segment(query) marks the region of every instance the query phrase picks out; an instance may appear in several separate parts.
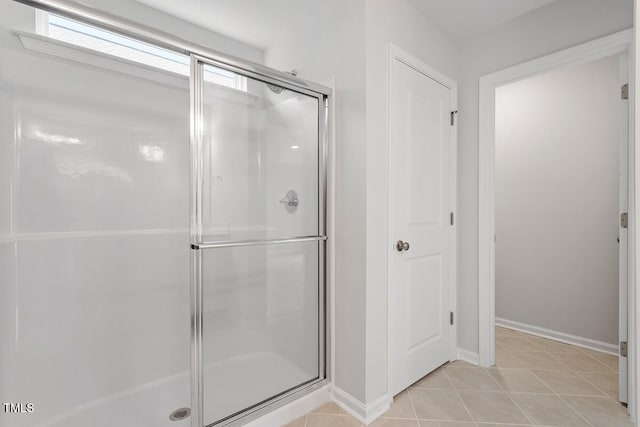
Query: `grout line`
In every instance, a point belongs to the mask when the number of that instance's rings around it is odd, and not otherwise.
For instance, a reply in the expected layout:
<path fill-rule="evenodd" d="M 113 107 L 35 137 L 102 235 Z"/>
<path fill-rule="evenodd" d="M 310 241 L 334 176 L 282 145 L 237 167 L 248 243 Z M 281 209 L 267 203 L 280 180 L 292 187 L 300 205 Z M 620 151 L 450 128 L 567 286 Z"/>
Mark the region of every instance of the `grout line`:
<path fill-rule="evenodd" d="M 610 398 L 615 399 L 615 398 L 609 395 L 606 391 L 602 389 L 594 383 L 582 375 L 582 373 L 590 373 L 588 372 L 581 372 L 575 371 L 575 374 L 591 385 L 599 391 L 605 396 Z M 600 372 L 590 372 L 593 373 L 602 373 Z M 618 382 L 619 380 L 619 373 L 618 375 Z M 602 396 L 595 396 L 598 397 L 604 397 Z"/>
<path fill-rule="evenodd" d="M 307 414 L 306 416 L 305 414 L 304 427 L 307 427 L 308 423 L 309 414 Z"/>
<path fill-rule="evenodd" d="M 618 403 L 617 399 L 613 398 L 603 390 L 581 375 L 580 371 L 576 371 L 559 359 L 552 353 L 545 348 L 541 348 L 541 352 L 546 354 L 568 369 L 564 370 L 554 369 L 553 370 L 545 369 L 535 369 L 541 371 L 571 372 L 592 386 L 604 395 L 597 396 L 589 395 L 575 395 L 569 394 L 566 396 L 572 396 L 592 398 L 599 398 L 610 399 Z M 586 356 L 604 367 L 607 371 L 597 373 L 616 373 L 613 369 L 587 352 L 580 348 L 567 343 L 562 343 L 568 346 L 575 348 L 576 352 L 563 352 L 557 354 L 578 354 Z M 566 400 L 562 396 L 557 393 L 541 378 L 530 368 L 528 369 L 563 402 L 591 427 L 593 424 Z M 539 346 L 530 339 L 531 335 L 521 332 L 521 337 L 537 347 Z M 508 351 L 517 360 L 524 364 L 514 353 L 514 352 L 503 347 L 503 349 Z M 548 340 L 556 342 L 553 338 Z M 619 377 L 619 372 L 617 374 Z"/>
<path fill-rule="evenodd" d="M 534 369 L 529 369 L 532 374 L 540 381 L 551 390 L 554 395 L 556 396 L 563 402 L 590 426 L 594 425 L 585 417 L 557 393 L 541 378 L 532 370 Z M 548 355 L 562 365 L 568 368 L 569 371 L 575 373 L 569 366 L 565 364 L 560 360 L 555 357 L 545 349 L 542 349 L 543 352 Z M 529 340 L 527 337 L 528 334 L 523 334 L 525 339 L 535 345 L 535 343 Z M 515 359 L 522 361 L 514 355 Z M 577 373 L 575 374 L 580 376 Z M 580 353 L 583 354 L 585 353 Z"/>
<path fill-rule="evenodd" d="M 415 389 L 425 390 L 444 391 L 451 391 L 455 388 L 445 388 L 433 387 L 415 386 L 413 385 L 408 388 Z"/>
<path fill-rule="evenodd" d="M 316 412 L 312 412 L 306 415 L 313 415 L 328 416 L 347 417 L 353 418 L 353 416 L 351 414 L 347 413 L 330 413 Z"/>
<path fill-rule="evenodd" d="M 500 388 L 504 393 L 512 402 L 515 406 L 525 417 L 528 420 L 530 425 L 534 425 L 533 421 L 529 418 L 528 414 L 520 407 L 510 395 L 504 387 L 489 373 L 489 374 L 493 380 L 497 383 Z"/>
<path fill-rule="evenodd" d="M 590 425 L 593 426 L 593 424 L 582 414 L 568 402 L 559 394 L 554 391 L 550 386 L 531 369 L 531 372 L 544 384 L 563 402 L 571 409 L 581 418 Z M 554 357 L 552 354 L 545 350 L 544 352 L 560 363 L 568 368 L 569 372 L 573 373 L 579 377 L 582 378 L 579 374 L 561 361 Z M 597 390 L 601 391 L 600 389 L 596 387 Z M 582 352 L 578 354 L 586 354 Z M 574 354 L 572 353 L 566 353 L 569 354 Z"/>
<path fill-rule="evenodd" d="M 460 391 L 458 391 L 453 383 L 449 377 L 445 369 L 443 369 L 443 371 L 447 379 L 451 385 L 459 400 L 460 401 L 467 412 L 473 423 L 477 425 L 477 422 L 475 418 L 471 412 L 462 398 Z"/>
<path fill-rule="evenodd" d="M 416 408 L 415 410 L 415 404 L 414 404 L 412 396 L 411 397 L 410 387 L 408 387 L 407 390 L 407 394 L 412 407 L 415 418 L 415 420 L 418 420 Z"/>
<path fill-rule="evenodd" d="M 589 425 L 592 426 L 594 425 L 584 416 L 560 395 L 553 390 L 549 385 L 532 370 L 532 373 L 544 384 L 563 402 L 571 409 L 581 418 Z M 588 397 L 595 397 L 593 396 L 585 396 Z"/>
<path fill-rule="evenodd" d="M 566 368 L 567 369 L 548 369 L 530 368 L 526 368 L 529 369 L 547 370 L 556 371 L 572 371 L 572 369 L 560 360 L 555 357 L 550 353 L 549 352 L 544 350 L 544 349 L 539 350 L 541 351 L 533 352 L 518 352 L 521 353 L 542 353 L 550 357 L 555 361 Z M 527 363 L 518 358 L 518 356 L 514 353 L 518 353 L 517 352 L 513 352 L 511 353 L 515 359 L 525 364 Z"/>
<path fill-rule="evenodd" d="M 401 420 L 418 420 L 417 418 L 399 417 L 386 416 L 382 416 L 378 418 L 380 419 L 384 419 Z"/>
<path fill-rule="evenodd" d="M 476 424 L 480 427 L 487 425 L 496 426 L 500 426 L 515 427 L 513 426 L 522 427 L 534 427 L 533 425 L 523 424 L 519 423 L 513 424 L 515 423 L 508 423 L 498 422 L 500 423 L 492 422 L 484 422 L 481 424 Z M 535 427 L 555 427 L 557 426 L 536 425 Z"/>
<path fill-rule="evenodd" d="M 571 347 L 576 350 L 572 352 L 559 352 L 553 353 L 541 347 L 542 351 L 546 353 L 573 371 L 570 367 L 553 355 L 558 354 L 578 354 L 583 355 L 593 360 L 597 363 L 603 366 L 607 371 L 602 371 L 603 373 L 613 371 L 610 367 L 596 358 L 587 353 L 587 351 L 595 351 L 590 349 L 583 349 L 579 347 L 570 344 L 557 341 L 552 339 L 544 338 L 544 339 L 562 344 Z M 536 343 L 530 339 L 525 336 L 528 341 L 536 346 Z M 590 372 L 601 372 L 601 371 L 587 371 Z M 607 354 L 606 352 L 602 354 Z"/>

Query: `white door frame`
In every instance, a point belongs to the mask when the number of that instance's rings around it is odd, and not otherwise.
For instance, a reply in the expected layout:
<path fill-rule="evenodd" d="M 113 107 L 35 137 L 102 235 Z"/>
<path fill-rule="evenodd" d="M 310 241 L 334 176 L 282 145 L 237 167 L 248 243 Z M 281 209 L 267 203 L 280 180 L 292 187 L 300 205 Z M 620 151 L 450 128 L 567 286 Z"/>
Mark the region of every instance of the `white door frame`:
<path fill-rule="evenodd" d="M 479 227 L 478 243 L 479 259 L 479 361 L 482 366 L 492 366 L 495 361 L 495 193 L 495 92 L 497 87 L 537 75 L 562 66 L 581 64 L 617 54 L 628 52 L 631 58 L 633 35 L 633 28 L 592 41 L 483 76 L 479 80 Z M 635 196 L 634 137 L 633 120 L 629 120 L 629 164 L 628 185 L 629 191 L 628 266 L 629 308 L 628 312 L 629 326 L 628 334 L 629 338 L 629 407 L 632 419 L 636 420 L 636 385 L 633 381 L 636 367 L 635 360 L 635 315 L 635 254 L 635 215 Z M 630 62 L 629 83 L 632 83 L 634 74 Z M 630 109 L 632 104 L 633 92 L 630 98 Z"/>
<path fill-rule="evenodd" d="M 387 160 L 391 148 L 390 104 L 393 73 L 393 61 L 398 60 L 451 90 L 451 107 L 453 111 L 457 111 L 457 84 L 453 79 L 438 71 L 411 54 L 405 51 L 396 45 L 388 42 L 387 57 L 387 136 Z M 449 308 L 457 318 L 456 312 L 457 278 L 457 248 L 456 244 L 457 216 L 456 212 L 457 194 L 457 119 L 451 129 L 450 162 L 449 166 L 450 180 L 449 188 L 450 196 L 450 212 L 454 212 L 454 223 L 450 230 L 450 297 Z M 390 390 L 393 361 L 391 355 L 391 307 L 390 303 L 392 290 L 390 285 L 392 281 L 390 275 L 390 269 L 388 269 L 387 286 L 387 359 L 388 363 L 387 370 L 387 389 Z M 457 342 L 457 320 L 451 328 L 450 360 L 458 359 Z M 388 190 L 387 198 L 388 212 L 387 243 L 391 249 L 395 236 L 391 235 L 392 231 L 390 223 L 391 219 L 391 194 Z M 387 183 L 390 182 L 389 165 L 387 161 Z M 387 263 L 391 263 L 388 258 Z"/>

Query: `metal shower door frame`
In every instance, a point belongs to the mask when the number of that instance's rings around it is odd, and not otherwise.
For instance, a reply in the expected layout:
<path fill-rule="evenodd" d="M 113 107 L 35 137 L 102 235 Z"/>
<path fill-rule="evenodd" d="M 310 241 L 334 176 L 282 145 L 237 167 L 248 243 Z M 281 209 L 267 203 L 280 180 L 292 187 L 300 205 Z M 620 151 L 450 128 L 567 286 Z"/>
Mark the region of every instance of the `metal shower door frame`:
<path fill-rule="evenodd" d="M 271 73 L 264 69 L 259 72 L 212 58 L 191 53 L 190 90 L 191 114 L 190 118 L 191 148 L 190 206 L 191 270 L 191 375 L 192 427 L 214 426 L 232 426 L 249 421 L 267 413 L 325 385 L 327 381 L 326 337 L 327 325 L 326 284 L 327 198 L 327 180 L 329 97 L 330 89 L 319 91 L 297 84 L 293 75 L 290 81 L 283 81 L 278 72 Z M 313 236 L 297 236 L 279 239 L 210 242 L 204 239 L 203 226 L 203 180 L 204 176 L 203 137 L 203 92 L 204 88 L 203 69 L 204 65 L 209 65 L 269 84 L 276 84 L 292 91 L 316 98 L 318 107 L 318 133 L 317 137 L 318 161 L 318 234 Z M 204 417 L 203 316 L 203 250 L 229 247 L 266 245 L 318 241 L 318 326 L 318 358 L 319 364 L 317 378 L 286 391 L 215 424 L 206 424 Z"/>

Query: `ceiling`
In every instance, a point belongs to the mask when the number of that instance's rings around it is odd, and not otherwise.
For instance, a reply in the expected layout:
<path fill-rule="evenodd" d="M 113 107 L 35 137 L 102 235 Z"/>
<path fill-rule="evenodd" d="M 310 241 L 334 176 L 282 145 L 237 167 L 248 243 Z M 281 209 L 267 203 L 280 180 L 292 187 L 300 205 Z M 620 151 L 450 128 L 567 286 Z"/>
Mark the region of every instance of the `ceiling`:
<path fill-rule="evenodd" d="M 259 48 L 264 49 L 282 37 L 286 37 L 286 30 L 291 34 L 291 26 L 302 25 L 322 8 L 322 0 L 205 0 L 135 0 L 142 3 L 250 45 Z M 407 0 L 412 4 L 433 22 L 458 40 L 467 38 L 556 0 Z M 289 25 L 283 26 L 283 17 L 287 18 Z"/>
<path fill-rule="evenodd" d="M 453 36 L 459 39 L 467 38 L 478 34 L 496 25 L 504 23 L 556 0 L 407 0 L 412 4 L 433 22 Z"/>

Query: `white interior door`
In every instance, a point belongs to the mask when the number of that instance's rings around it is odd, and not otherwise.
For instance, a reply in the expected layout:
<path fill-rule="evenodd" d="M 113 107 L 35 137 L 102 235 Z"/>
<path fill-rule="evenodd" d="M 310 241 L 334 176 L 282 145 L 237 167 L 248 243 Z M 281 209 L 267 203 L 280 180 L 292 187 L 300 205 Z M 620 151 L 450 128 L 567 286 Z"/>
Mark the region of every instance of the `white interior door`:
<path fill-rule="evenodd" d="M 451 329 L 450 323 L 451 253 L 450 193 L 451 121 L 451 89 L 441 84 L 397 59 L 393 59 L 391 67 L 390 118 L 390 251 L 389 255 L 391 390 L 394 395 L 450 359 Z"/>

